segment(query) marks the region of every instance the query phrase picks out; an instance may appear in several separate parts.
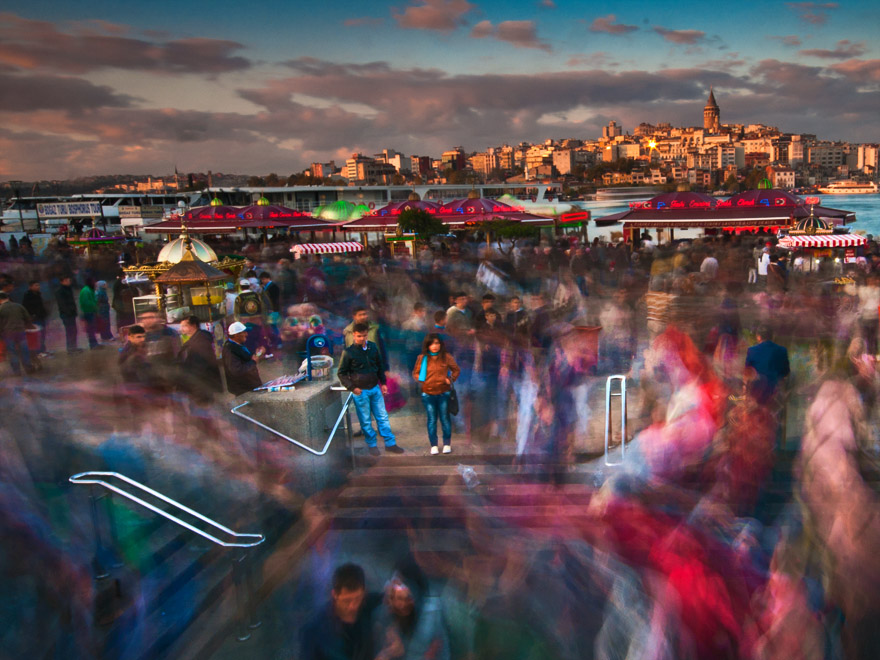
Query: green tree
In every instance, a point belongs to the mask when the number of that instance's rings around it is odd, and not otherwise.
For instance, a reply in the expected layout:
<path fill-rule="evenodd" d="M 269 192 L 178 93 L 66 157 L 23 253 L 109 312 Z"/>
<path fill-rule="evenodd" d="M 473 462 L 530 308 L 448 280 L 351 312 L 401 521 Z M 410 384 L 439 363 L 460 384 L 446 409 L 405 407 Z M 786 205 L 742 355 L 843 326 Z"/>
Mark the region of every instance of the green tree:
<path fill-rule="evenodd" d="M 250 187 L 257 187 L 266 186 L 265 182 L 263 178 L 258 176 L 250 176 L 247 180 L 247 185 Z"/>
<path fill-rule="evenodd" d="M 731 173 L 724 182 L 723 187 L 726 190 L 732 193 L 735 193 L 739 191 L 739 182 L 735 174 Z"/>
<path fill-rule="evenodd" d="M 265 178 L 265 185 L 269 187 L 278 187 L 283 186 L 285 182 L 275 173 L 269 173 Z"/>
<path fill-rule="evenodd" d="M 398 220 L 398 224 L 404 232 L 413 233 L 421 240 L 429 240 L 432 236 L 446 233 L 446 227 L 439 218 L 421 209 L 406 209 L 400 213 Z"/>
<path fill-rule="evenodd" d="M 477 228 L 489 235 L 494 239 L 499 250 L 503 254 L 508 255 L 516 245 L 517 240 L 527 238 L 537 239 L 540 234 L 539 228 L 511 220 L 490 220 L 478 224 Z M 506 239 L 511 241 L 509 250 L 505 253 L 503 243 Z"/>

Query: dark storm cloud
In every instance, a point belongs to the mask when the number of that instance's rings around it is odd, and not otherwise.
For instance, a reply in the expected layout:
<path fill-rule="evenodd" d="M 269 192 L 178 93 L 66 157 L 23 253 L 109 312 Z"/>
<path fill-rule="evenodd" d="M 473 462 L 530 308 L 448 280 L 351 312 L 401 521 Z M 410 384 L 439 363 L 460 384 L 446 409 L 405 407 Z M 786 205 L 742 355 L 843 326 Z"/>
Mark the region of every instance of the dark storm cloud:
<path fill-rule="evenodd" d="M 118 29 L 102 33 L 95 29 L 63 31 L 52 23 L 27 19 L 8 13 L 0 14 L 0 63 L 21 70 L 47 70 L 66 73 L 83 73 L 106 68 L 153 71 L 165 73 L 199 73 L 216 74 L 250 68 L 251 64 L 247 59 L 233 54 L 244 46 L 233 41 L 198 38 L 180 39 L 168 41 L 150 41 L 121 35 Z"/>
<path fill-rule="evenodd" d="M 82 79 L 48 75 L 33 75 L 23 76 L 12 74 L 0 73 L 0 88 L 3 92 L 0 96 L 0 111 L 23 112 L 39 110 L 66 110 L 74 112 L 103 107 L 126 107 L 131 105 L 133 97 L 115 93 L 110 87 L 95 85 Z"/>

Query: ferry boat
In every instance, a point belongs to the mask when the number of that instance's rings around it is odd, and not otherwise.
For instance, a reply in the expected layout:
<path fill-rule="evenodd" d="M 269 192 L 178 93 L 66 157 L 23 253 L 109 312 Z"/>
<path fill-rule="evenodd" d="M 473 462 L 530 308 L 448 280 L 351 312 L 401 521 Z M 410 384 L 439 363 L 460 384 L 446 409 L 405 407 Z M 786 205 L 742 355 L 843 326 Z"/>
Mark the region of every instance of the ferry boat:
<path fill-rule="evenodd" d="M 824 186 L 819 187 L 819 192 L 825 194 L 876 194 L 878 191 L 878 184 L 871 182 L 864 183 L 852 180 L 845 180 L 841 181 L 836 181 Z"/>
<path fill-rule="evenodd" d="M 2 212 L 3 231 L 19 231 L 30 232 L 47 231 L 52 233 L 74 221 L 95 218 L 111 227 L 143 224 L 144 217 L 149 221 L 158 221 L 165 215 L 178 209 L 180 201 L 189 206 L 207 204 L 209 199 L 205 191 L 157 194 L 133 193 L 92 193 L 63 196 L 39 196 L 12 198 Z"/>

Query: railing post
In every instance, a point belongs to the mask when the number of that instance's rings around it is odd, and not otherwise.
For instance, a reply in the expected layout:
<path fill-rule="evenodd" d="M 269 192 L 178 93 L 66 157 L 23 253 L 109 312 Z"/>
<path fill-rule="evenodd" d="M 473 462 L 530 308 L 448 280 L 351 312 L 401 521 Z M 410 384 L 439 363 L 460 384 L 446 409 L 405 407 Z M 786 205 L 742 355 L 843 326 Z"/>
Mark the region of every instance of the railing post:
<path fill-rule="evenodd" d="M 236 603 L 236 625 L 237 629 L 236 636 L 238 641 L 247 641 L 252 635 L 251 631 L 259 627 L 262 623 L 256 619 L 255 614 L 252 610 L 254 592 L 253 579 L 249 566 L 245 564 L 247 557 L 246 553 L 242 552 L 233 557 L 232 564 L 232 575 L 234 584 Z"/>
<path fill-rule="evenodd" d="M 97 506 L 97 499 L 94 491 L 94 487 L 90 486 L 89 492 L 90 506 L 90 510 L 96 543 L 95 553 L 92 562 L 92 566 L 95 579 L 100 580 L 109 577 L 109 571 L 104 567 L 103 558 L 107 553 L 102 537 L 99 524 Z"/>
<path fill-rule="evenodd" d="M 606 378 L 605 405 L 605 426 L 604 449 L 604 462 L 606 466 L 615 466 L 622 465 L 625 460 L 625 451 L 627 439 L 626 432 L 627 411 L 626 394 L 626 376 L 620 375 L 613 375 Z M 609 442 L 611 434 L 611 396 L 621 396 L 621 460 L 617 462 L 609 462 Z M 620 382 L 620 392 L 611 392 L 612 384 L 616 381 Z"/>

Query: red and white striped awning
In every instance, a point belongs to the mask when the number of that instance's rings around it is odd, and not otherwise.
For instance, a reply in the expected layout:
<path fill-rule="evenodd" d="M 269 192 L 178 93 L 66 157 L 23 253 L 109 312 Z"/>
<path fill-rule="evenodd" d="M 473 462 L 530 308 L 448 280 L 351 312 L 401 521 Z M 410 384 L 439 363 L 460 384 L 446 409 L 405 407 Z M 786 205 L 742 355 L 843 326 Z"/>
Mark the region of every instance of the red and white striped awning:
<path fill-rule="evenodd" d="M 816 235 L 793 235 L 786 236 L 780 239 L 778 245 L 783 248 L 789 249 L 796 248 L 824 248 L 853 247 L 867 244 L 867 239 L 863 236 L 852 234 L 818 234 Z"/>
<path fill-rule="evenodd" d="M 316 243 L 296 244 L 289 250 L 294 253 L 297 258 L 304 254 L 319 254 L 342 253 L 361 251 L 363 250 L 363 245 L 355 241 L 346 241 L 342 242 Z"/>

